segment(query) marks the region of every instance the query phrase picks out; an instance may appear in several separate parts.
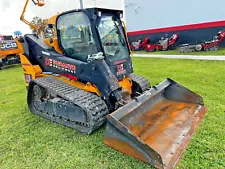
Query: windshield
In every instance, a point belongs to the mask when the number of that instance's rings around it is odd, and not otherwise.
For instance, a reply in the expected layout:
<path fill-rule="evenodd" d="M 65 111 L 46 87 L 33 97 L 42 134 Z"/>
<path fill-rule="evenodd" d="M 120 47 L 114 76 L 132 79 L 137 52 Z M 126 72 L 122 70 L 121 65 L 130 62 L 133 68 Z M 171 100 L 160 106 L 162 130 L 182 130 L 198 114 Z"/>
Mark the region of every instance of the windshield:
<path fill-rule="evenodd" d="M 60 32 L 60 38 L 62 46 L 64 49 L 65 53 L 71 57 L 75 57 L 77 59 L 81 60 L 86 61 L 88 55 L 96 54 L 97 52 L 95 42 L 92 35 L 91 26 L 90 22 L 87 16 L 87 15 L 82 12 L 72 12 L 74 13 L 69 13 L 61 16 L 58 20 L 57 28 Z"/>
<path fill-rule="evenodd" d="M 8 41 L 9 40 L 13 40 L 13 38 L 10 34 L 9 36 L 3 36 L 3 40 Z"/>
<path fill-rule="evenodd" d="M 126 58 L 130 57 L 129 56 L 129 50 L 126 43 L 126 38 L 122 30 L 123 29 L 122 26 L 119 21 L 115 20 L 114 20 L 112 16 L 102 16 L 102 17 L 98 26 L 98 30 L 100 35 L 102 46 L 103 46 L 106 57 L 109 61 L 114 61 Z"/>

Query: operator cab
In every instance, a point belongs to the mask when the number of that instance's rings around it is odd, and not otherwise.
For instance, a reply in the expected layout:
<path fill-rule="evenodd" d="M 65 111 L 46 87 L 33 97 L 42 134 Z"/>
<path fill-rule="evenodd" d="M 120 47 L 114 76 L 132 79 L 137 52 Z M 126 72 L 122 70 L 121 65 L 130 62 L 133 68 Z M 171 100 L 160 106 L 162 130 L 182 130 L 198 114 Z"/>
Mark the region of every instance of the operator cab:
<path fill-rule="evenodd" d="M 130 53 L 126 39 L 126 37 L 121 20 L 122 11 L 101 9 L 97 8 L 88 8 L 90 9 L 75 10 L 69 11 L 62 14 L 57 17 L 56 25 L 59 44 L 67 56 L 73 58 L 86 62 L 89 56 L 95 55 L 100 52 L 105 56 L 106 61 L 110 62 L 114 62 L 118 60 L 129 58 Z"/>
<path fill-rule="evenodd" d="M 12 35 L 3 35 L 5 36 L 0 36 L 0 40 L 5 41 L 14 40 Z"/>

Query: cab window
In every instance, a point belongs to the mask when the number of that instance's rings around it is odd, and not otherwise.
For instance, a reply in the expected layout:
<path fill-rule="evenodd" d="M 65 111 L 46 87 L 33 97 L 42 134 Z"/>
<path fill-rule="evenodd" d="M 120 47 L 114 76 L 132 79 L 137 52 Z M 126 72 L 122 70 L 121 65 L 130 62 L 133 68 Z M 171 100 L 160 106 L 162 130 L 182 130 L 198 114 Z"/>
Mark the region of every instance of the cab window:
<path fill-rule="evenodd" d="M 123 28 L 121 22 L 117 19 L 112 16 L 102 16 L 100 20 L 99 24 L 97 28 L 98 30 L 100 35 L 101 41 L 106 57 L 109 61 L 116 61 L 122 59 L 128 58 L 130 53 L 126 43 L 126 37 L 123 31 L 122 32 Z"/>
<path fill-rule="evenodd" d="M 88 56 L 89 55 L 96 54 L 97 52 L 96 46 L 93 37 L 91 29 L 91 25 L 89 20 L 87 16 L 82 12 L 72 12 L 74 13 L 70 13 L 60 16 L 58 20 L 57 28 L 60 32 L 60 37 L 61 44 L 65 52 L 68 56 L 76 58 L 76 59 L 86 61 Z"/>

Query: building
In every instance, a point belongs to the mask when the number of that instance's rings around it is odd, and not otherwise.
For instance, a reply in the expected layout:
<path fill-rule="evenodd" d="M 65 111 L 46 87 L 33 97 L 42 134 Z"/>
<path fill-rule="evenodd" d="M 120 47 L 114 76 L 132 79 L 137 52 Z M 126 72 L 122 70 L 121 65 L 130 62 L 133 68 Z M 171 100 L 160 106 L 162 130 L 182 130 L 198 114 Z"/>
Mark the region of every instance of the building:
<path fill-rule="evenodd" d="M 162 0 L 158 1 L 146 0 L 124 0 L 125 6 L 125 16 L 129 41 L 136 41 L 139 39 L 143 39 L 149 35 L 151 42 L 155 43 L 159 38 L 166 35 L 170 36 L 174 33 L 178 33 L 179 37 L 177 43 L 178 44 L 188 43 L 212 39 L 216 35 L 218 31 L 225 29 L 225 14 L 224 10 L 225 2 L 224 0 L 215 0 L 211 1 L 199 0 Z M 225 41 L 220 44 L 225 47 Z"/>

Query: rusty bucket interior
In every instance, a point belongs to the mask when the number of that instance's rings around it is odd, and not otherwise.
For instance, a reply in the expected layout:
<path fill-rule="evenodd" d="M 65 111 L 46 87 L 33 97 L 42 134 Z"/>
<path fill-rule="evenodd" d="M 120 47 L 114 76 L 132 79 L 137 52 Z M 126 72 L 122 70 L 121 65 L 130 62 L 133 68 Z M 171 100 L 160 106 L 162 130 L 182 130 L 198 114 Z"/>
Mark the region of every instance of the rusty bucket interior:
<path fill-rule="evenodd" d="M 195 132 L 200 122 L 205 116 L 207 109 L 204 105 L 203 100 L 200 96 L 196 94 L 170 79 L 167 79 L 135 99 L 131 102 L 112 113 L 107 116 L 108 121 L 105 136 L 103 140 L 105 144 L 115 149 L 145 162 L 153 165 L 157 168 L 174 168 L 180 159 L 192 136 Z"/>

